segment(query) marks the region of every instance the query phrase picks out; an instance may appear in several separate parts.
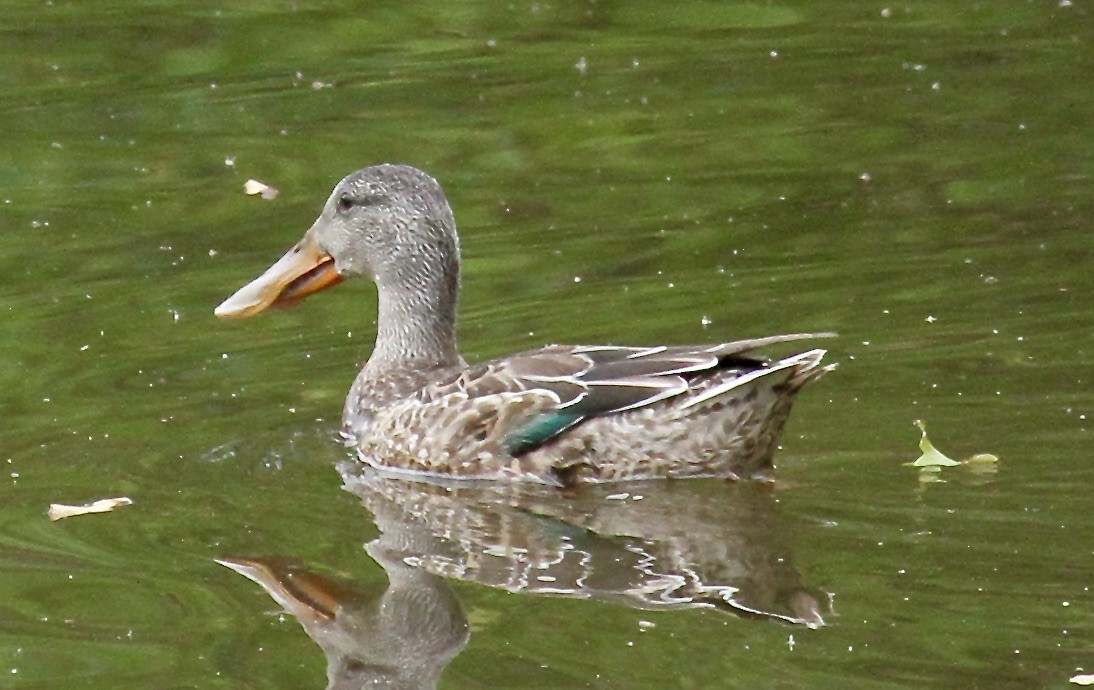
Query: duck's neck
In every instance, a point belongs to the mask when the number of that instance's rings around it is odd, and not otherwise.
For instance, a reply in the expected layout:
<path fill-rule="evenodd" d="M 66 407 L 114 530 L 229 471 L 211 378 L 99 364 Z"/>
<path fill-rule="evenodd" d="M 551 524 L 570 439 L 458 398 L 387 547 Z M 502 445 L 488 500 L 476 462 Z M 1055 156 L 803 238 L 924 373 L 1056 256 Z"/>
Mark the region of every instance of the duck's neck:
<path fill-rule="evenodd" d="M 379 307 L 376 344 L 365 368 L 365 374 L 377 374 L 399 368 L 428 369 L 454 365 L 460 361 L 457 345 L 455 325 L 458 284 L 458 267 L 452 266 L 446 271 L 415 273 L 409 271 L 390 283 L 377 281 Z"/>

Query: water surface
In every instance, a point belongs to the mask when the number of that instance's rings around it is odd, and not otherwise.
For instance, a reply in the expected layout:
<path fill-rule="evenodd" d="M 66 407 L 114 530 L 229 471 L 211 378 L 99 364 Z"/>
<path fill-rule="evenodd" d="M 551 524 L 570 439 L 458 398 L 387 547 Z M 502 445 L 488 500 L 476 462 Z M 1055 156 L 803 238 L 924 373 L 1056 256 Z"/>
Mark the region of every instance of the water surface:
<path fill-rule="evenodd" d="M 263 590 L 214 562 L 231 557 L 265 565 L 265 588 L 298 571 L 317 602 L 369 602 L 409 579 L 441 605 L 448 637 L 417 638 L 441 687 L 1067 687 L 1071 675 L 1094 672 L 1090 415 L 1094 412 L 1089 218 L 1093 217 L 1091 18 L 1082 3 L 592 3 L 250 3 L 74 3 L 9 2 L 0 43 L 0 127 L 3 132 L 0 324 L 0 477 L 0 686 L 16 688 L 324 687 L 329 648 Z M 777 458 L 780 486 L 769 493 L 703 481 L 657 488 L 596 491 L 507 513 L 479 500 L 437 508 L 488 525 L 503 521 L 540 546 L 581 539 L 588 554 L 645 547 L 715 584 L 720 602 L 752 601 L 760 616 L 718 606 L 645 607 L 605 585 L 589 596 L 515 589 L 456 568 L 499 556 L 497 547 L 426 550 L 442 522 L 423 520 L 414 554 L 378 550 L 392 538 L 372 500 L 342 488 L 346 450 L 333 440 L 345 392 L 374 335 L 374 296 L 368 285 L 348 284 L 293 309 L 234 324 L 215 321 L 211 308 L 275 259 L 308 227 L 333 183 L 356 168 L 384 161 L 417 164 L 441 180 L 454 207 L 465 252 L 460 345 L 471 360 L 555 342 L 683 343 L 812 330 L 841 333 L 826 345 L 840 369 L 801 395 Z M 671 539 L 689 522 L 635 507 L 634 494 L 716 509 L 722 530 L 690 552 Z M 918 457 L 916 419 L 924 420 L 937 447 L 956 458 L 989 451 L 1002 459 L 991 474 L 958 467 L 925 478 L 906 464 Z M 46 504 L 128 495 L 134 506 L 50 524 Z M 280 188 L 273 202 L 242 195 L 248 177 Z M 803 620 L 819 614 L 823 627 L 772 620 L 771 612 Z M 746 564 L 749 543 L 769 545 Z"/>

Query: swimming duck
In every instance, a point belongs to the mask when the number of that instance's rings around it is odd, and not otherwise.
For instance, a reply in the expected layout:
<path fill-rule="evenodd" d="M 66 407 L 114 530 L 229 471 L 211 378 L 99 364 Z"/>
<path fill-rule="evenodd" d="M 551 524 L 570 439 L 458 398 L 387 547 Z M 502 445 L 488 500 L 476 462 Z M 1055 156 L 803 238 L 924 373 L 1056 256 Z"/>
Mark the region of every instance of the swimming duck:
<path fill-rule="evenodd" d="M 262 275 L 233 294 L 214 310 L 219 318 L 249 317 L 270 307 L 292 303 L 350 277 L 367 276 L 378 290 L 377 336 L 372 354 L 352 385 L 342 419 L 362 462 L 390 471 L 458 478 L 528 480 L 556 484 L 669 477 L 715 476 L 733 478 L 765 475 L 796 393 L 834 367 L 821 365 L 825 350 L 814 349 L 773 361 L 754 354 L 759 347 L 831 334 L 793 334 L 694 346 L 555 345 L 468 365 L 457 351 L 456 313 L 461 253 L 453 213 L 438 182 L 411 166 L 384 164 L 362 169 L 340 180 L 305 237 Z"/>

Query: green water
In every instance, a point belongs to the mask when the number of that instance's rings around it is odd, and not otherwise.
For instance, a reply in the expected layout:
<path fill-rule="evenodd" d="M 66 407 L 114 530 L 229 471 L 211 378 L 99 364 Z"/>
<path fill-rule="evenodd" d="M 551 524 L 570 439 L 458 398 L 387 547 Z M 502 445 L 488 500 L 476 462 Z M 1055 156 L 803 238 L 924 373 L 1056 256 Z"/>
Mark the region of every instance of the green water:
<path fill-rule="evenodd" d="M 1090 501 L 1094 362 L 1094 178 L 1092 18 L 1084 2 L 738 3 L 354 3 L 6 2 L 0 36 L 0 584 L 0 688 L 324 688 L 326 652 L 260 588 L 214 562 L 215 557 L 289 557 L 365 610 L 386 591 L 396 626 L 357 640 L 381 657 L 405 653 L 444 687 L 782 688 L 1067 687 L 1071 675 L 1094 672 L 1094 504 Z M 703 481 L 511 501 L 462 493 L 387 497 L 345 490 L 336 466 L 348 453 L 333 439 L 345 393 L 374 336 L 374 293 L 352 282 L 290 309 L 240 323 L 217 322 L 211 309 L 296 242 L 339 177 L 383 160 L 419 165 L 441 180 L 456 212 L 465 254 L 460 346 L 471 360 L 555 342 L 684 343 L 818 329 L 841 333 L 825 345 L 840 368 L 801 395 L 776 458 L 782 485 L 771 493 Z M 643 608 L 609 584 L 583 598 L 536 593 L 484 576 L 509 537 L 533 555 L 565 541 L 598 556 L 646 551 L 736 588 L 763 611 L 758 619 L 716 606 Z M 918 457 L 916 419 L 925 420 L 935 445 L 957 459 L 988 451 L 1002 458 L 994 473 L 957 467 L 923 479 L 909 463 Z M 128 495 L 133 506 L 50 523 L 46 506 Z M 826 625 L 814 628 L 763 619 L 763 612 L 797 612 L 809 595 Z M 410 583 L 447 616 L 436 620 L 392 604 Z M 279 188 L 272 202 L 242 194 L 249 177 Z M 424 641 L 422 630 L 449 631 L 444 643 Z"/>

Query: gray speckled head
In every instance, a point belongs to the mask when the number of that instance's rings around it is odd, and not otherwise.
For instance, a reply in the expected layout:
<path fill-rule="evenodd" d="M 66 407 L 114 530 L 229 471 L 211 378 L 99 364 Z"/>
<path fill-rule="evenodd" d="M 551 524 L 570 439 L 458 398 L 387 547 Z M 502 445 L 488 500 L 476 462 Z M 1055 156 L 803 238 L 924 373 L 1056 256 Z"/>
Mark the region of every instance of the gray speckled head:
<path fill-rule="evenodd" d="M 383 164 L 362 169 L 346 177 L 337 184 L 311 230 L 322 249 L 333 257 L 338 270 L 343 276 L 367 275 L 380 284 L 397 288 L 401 281 L 419 282 L 413 276 L 424 269 L 417 264 L 427 264 L 429 269 L 458 274 L 459 248 L 452 211 L 439 184 L 426 173 L 406 165 Z"/>
<path fill-rule="evenodd" d="M 310 231 L 322 251 L 330 255 L 341 276 L 366 275 L 378 286 L 379 306 L 377 341 L 370 364 L 374 369 L 409 362 L 445 365 L 457 362 L 455 323 L 460 254 L 453 214 L 438 181 L 420 170 L 406 165 L 385 164 L 363 168 L 338 182 Z"/>
<path fill-rule="evenodd" d="M 377 342 L 370 364 L 374 369 L 405 364 L 442 366 L 460 362 L 456 348 L 455 321 L 460 259 L 459 245 L 452 211 L 439 184 L 429 175 L 411 166 L 386 164 L 361 169 L 338 182 L 315 222 L 301 241 L 258 278 L 236 292 L 215 310 L 222 319 L 249 316 L 276 305 L 293 302 L 346 278 L 361 275 L 371 278 L 378 286 L 379 306 Z"/>

